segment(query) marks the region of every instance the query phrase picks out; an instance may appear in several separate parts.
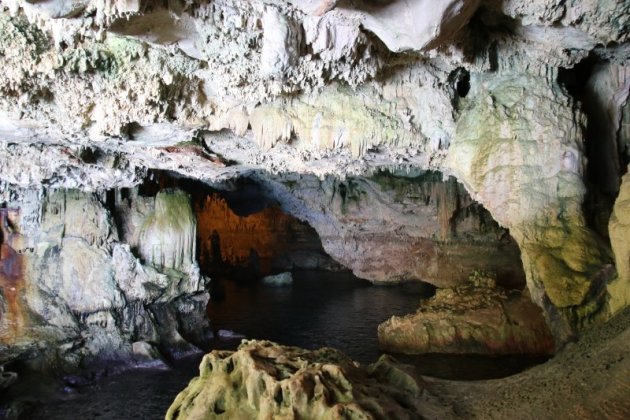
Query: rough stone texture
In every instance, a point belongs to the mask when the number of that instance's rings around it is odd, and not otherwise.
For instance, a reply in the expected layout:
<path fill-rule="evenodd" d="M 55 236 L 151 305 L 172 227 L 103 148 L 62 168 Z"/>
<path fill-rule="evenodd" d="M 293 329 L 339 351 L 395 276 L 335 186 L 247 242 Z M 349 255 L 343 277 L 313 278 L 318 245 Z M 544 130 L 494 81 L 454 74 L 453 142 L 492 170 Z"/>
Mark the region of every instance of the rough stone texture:
<path fill-rule="evenodd" d="M 527 292 L 522 293 L 517 291 L 508 292 L 497 288 L 494 279 L 479 274 L 467 284 L 448 289 L 439 289 L 434 297 L 421 302 L 419 310 L 414 314 L 399 317 L 395 316 L 380 325 L 378 329 L 379 346 L 386 351 L 409 354 L 438 353 L 506 354 L 554 354 L 554 340 L 545 322 L 541 309 L 531 302 Z"/>
<path fill-rule="evenodd" d="M 199 266 L 220 269 L 222 265 L 246 268 L 260 275 L 268 274 L 274 269 L 288 270 L 293 269 L 307 269 L 338 270 L 343 268 L 324 252 L 319 236 L 309 225 L 285 213 L 275 203 L 253 214 L 238 214 L 230 208 L 227 202 L 217 194 L 205 197 L 195 205 L 195 214 L 198 222 Z M 247 207 L 259 208 L 265 206 L 263 195 L 259 193 L 250 197 L 242 189 L 239 193 L 239 199 L 245 202 Z"/>
<path fill-rule="evenodd" d="M 613 213 L 610 219 L 609 231 L 612 247 L 615 255 L 617 274 L 617 278 L 608 285 L 608 293 L 610 297 L 608 302 L 610 312 L 614 313 L 629 305 L 630 305 L 630 173 L 627 173 L 624 177 L 617 200 L 615 204 Z"/>
<path fill-rule="evenodd" d="M 306 220 L 316 229 L 327 253 L 345 266 L 352 269 L 355 275 L 375 282 L 412 281 L 422 280 L 445 288 L 465 281 L 474 270 L 494 271 L 502 284 L 522 285 L 524 280 L 518 247 L 510 237 L 508 232 L 498 226 L 484 209 L 472 201 L 461 185 L 454 178 L 444 179 L 440 173 L 420 171 L 397 171 L 382 170 L 368 178 L 356 177 L 319 179 L 306 176 L 293 176 L 277 181 L 261 180 L 273 197 L 277 197 L 286 211 Z"/>
<path fill-rule="evenodd" d="M 194 262 L 189 262 L 186 272 L 154 267 L 140 262 L 127 245 L 118 242 L 119 235 L 106 199 L 98 194 L 61 190 L 42 190 L 39 195 L 26 194 L 18 199 L 22 208 L 1 212 L 3 229 L 0 288 L 7 301 L 5 313 L 0 321 L 0 363 L 20 357 L 28 359 L 41 356 L 58 359 L 62 365 L 72 366 L 96 358 L 124 359 L 132 353 L 131 343 L 140 340 L 148 340 L 177 351 L 191 348 L 177 332 L 193 327 L 195 317 L 182 324 L 178 318 L 180 312 L 189 316 L 193 306 L 202 313 L 207 297 L 203 292 L 205 284 Z"/>
<path fill-rule="evenodd" d="M 200 366 L 200 376 L 192 380 L 188 387 L 178 395 L 166 414 L 166 419 L 208 419 L 223 416 L 231 418 L 272 418 L 391 419 L 416 419 L 420 404 L 428 397 L 422 397 L 422 383 L 415 380 L 408 373 L 392 364 L 385 358 L 367 368 L 361 367 L 338 351 L 328 348 L 310 351 L 292 347 L 287 347 L 264 341 L 244 341 L 236 352 L 214 351 L 205 356 Z"/>
<path fill-rule="evenodd" d="M 479 0 L 452 0 L 442 1 L 419 0 L 415 1 L 400 1 L 380 3 L 368 9 L 368 12 L 362 23 L 366 29 L 375 33 L 387 46 L 390 50 L 398 52 L 408 50 L 424 50 L 432 48 L 452 39 L 454 35 L 468 20 L 476 10 L 479 4 Z"/>
<path fill-rule="evenodd" d="M 630 409 L 630 402 L 627 397 L 630 386 L 630 311 L 626 309 L 607 323 L 586 328 L 579 340 L 568 345 L 547 362 L 507 378 L 476 381 L 451 381 L 419 376 L 412 368 L 402 366 L 387 356 L 368 368 L 368 376 L 339 353 L 324 349 L 314 352 L 274 345 L 266 342 L 247 342 L 236 353 L 216 351 L 206 356 L 200 368 L 201 377 L 197 378 L 178 396 L 169 410 L 166 418 L 215 418 L 220 416 L 214 409 L 226 409 L 227 417 L 237 417 L 239 412 L 248 418 L 266 418 L 261 413 L 278 413 L 287 407 L 277 403 L 281 395 L 283 403 L 302 411 L 308 402 L 311 409 L 331 409 L 316 398 L 318 390 L 328 389 L 328 401 L 337 401 L 329 396 L 352 395 L 353 406 L 368 412 L 367 418 L 379 418 L 379 411 L 387 407 L 397 409 L 388 418 L 492 419 L 589 418 L 624 419 Z M 391 395 L 407 409 L 401 412 L 390 400 Z M 297 394 L 308 382 L 304 379 L 312 379 L 308 392 Z M 363 406 L 371 397 L 378 403 Z"/>
<path fill-rule="evenodd" d="M 543 308 L 556 336 L 562 339 L 592 320 L 605 316 L 606 284 L 612 277 L 611 254 L 590 230 L 582 211 L 584 196 L 584 118 L 576 103 L 557 82 L 561 67 L 570 69 L 586 58 L 625 66 L 630 55 L 628 36 L 629 5 L 624 1 L 579 1 L 489 2 L 464 1 L 414 2 L 329 2 L 235 1 L 146 3 L 134 1 L 31 2 L 12 0 L 0 4 L 0 59 L 4 70 L 0 76 L 0 168 L 5 196 L 18 187 L 38 189 L 41 184 L 94 190 L 138 185 L 149 168 L 169 170 L 215 184 L 259 169 L 273 174 L 313 174 L 317 176 L 369 176 L 376 168 L 398 166 L 440 171 L 457 176 L 467 189 L 519 243 L 532 299 Z M 400 230 L 383 239 L 389 244 L 408 239 Z M 627 105 L 612 100 L 623 119 Z M 283 198 L 301 219 L 300 207 Z M 627 166 L 627 151 L 622 151 L 620 168 Z M 620 73 L 619 86 L 625 86 L 627 75 Z M 353 236 L 361 235 L 361 225 L 356 223 Z M 327 205 L 317 211 L 327 219 Z M 263 25 L 265 18 L 281 25 Z"/>
<path fill-rule="evenodd" d="M 484 204 L 500 224 L 508 227 L 520 246 L 530 291 L 535 302 L 544 307 L 568 308 L 581 319 L 593 316 L 602 308 L 601 290 L 612 274 L 604 267 L 611 262 L 608 250 L 587 227 L 582 216 L 582 205 L 585 189 L 581 180 L 584 168 L 576 116 L 559 101 L 563 93 L 553 93 L 560 88 L 539 78 L 509 75 L 505 77 L 479 81 L 466 99 L 469 105 L 462 113 L 446 162 L 480 202 Z M 563 322 L 549 319 L 558 337 L 571 333 L 564 330 Z M 571 325 L 575 320 L 565 321 Z M 545 127 L 554 127 L 552 132 Z"/>
<path fill-rule="evenodd" d="M 442 403 L 452 408 L 460 418 L 493 419 L 518 418 L 522 419 L 559 418 L 572 418 L 587 419 L 592 418 L 615 419 L 625 418 L 630 409 L 630 402 L 627 397 L 630 386 L 630 348 L 628 344 L 630 337 L 630 311 L 626 310 L 610 322 L 587 329 L 577 342 L 569 344 L 565 349 L 548 362 L 511 377 L 499 380 L 462 382 L 427 380 L 426 388 L 442 398 Z"/>
<path fill-rule="evenodd" d="M 188 272 L 195 263 L 196 253 L 196 232 L 197 222 L 192 210 L 189 196 L 181 191 L 171 191 L 165 190 L 158 193 L 155 198 L 155 210 L 147 216 L 140 230 L 139 245 L 140 254 L 146 262 L 161 268 L 170 268 L 184 272 Z"/>

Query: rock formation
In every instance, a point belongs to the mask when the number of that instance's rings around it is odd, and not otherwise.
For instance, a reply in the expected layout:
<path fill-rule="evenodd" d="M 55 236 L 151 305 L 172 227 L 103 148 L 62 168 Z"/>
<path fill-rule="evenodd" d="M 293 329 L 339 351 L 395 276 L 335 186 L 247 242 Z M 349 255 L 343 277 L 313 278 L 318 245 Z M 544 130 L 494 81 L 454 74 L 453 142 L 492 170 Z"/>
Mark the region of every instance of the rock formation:
<path fill-rule="evenodd" d="M 189 197 L 181 191 L 171 191 L 165 190 L 158 193 L 155 198 L 155 209 L 153 213 L 149 214 L 141 227 L 139 241 L 139 251 L 144 260 L 157 267 L 170 268 L 184 272 L 188 272 L 195 263 L 196 253 L 196 229 L 197 221 L 193 214 Z"/>
<path fill-rule="evenodd" d="M 473 418 L 543 418 L 551 416 L 587 418 L 624 418 L 630 407 L 627 396 L 630 374 L 630 311 L 626 309 L 604 325 L 587 327 L 579 340 L 567 346 L 548 362 L 508 378 L 477 381 L 449 381 L 419 376 L 413 368 L 402 365 L 386 355 L 376 363 L 365 368 L 355 364 L 338 352 L 327 349 L 312 351 L 280 346 L 267 342 L 245 342 L 236 353 L 216 351 L 205 356 L 200 368 L 200 376 L 192 380 L 188 387 L 178 395 L 167 413 L 169 419 L 181 418 L 202 419 L 225 415 L 229 417 L 262 418 L 286 415 L 291 418 L 297 414 L 317 412 L 335 418 L 394 418 L 431 418 L 450 419 Z"/>
<path fill-rule="evenodd" d="M 617 272 L 617 278 L 609 285 L 609 289 L 610 298 L 609 302 L 611 312 L 615 312 L 622 308 L 627 307 L 630 303 L 630 199 L 630 175 L 626 173 L 618 196 L 610 222 L 609 232 L 613 250 L 615 255 Z"/>
<path fill-rule="evenodd" d="M 237 214 L 220 195 L 214 193 L 195 205 L 195 215 L 198 221 L 199 265 L 218 268 L 223 265 L 247 268 L 258 274 L 268 274 L 274 269 L 320 269 L 337 270 L 343 268 L 325 253 L 318 235 L 309 225 L 283 212 L 277 205 L 271 204 L 260 211 L 246 214 Z M 243 201 L 260 202 L 263 198 L 262 194 L 250 197 L 243 193 Z"/>
<path fill-rule="evenodd" d="M 204 291 L 204 280 L 194 262 L 169 268 L 143 263 L 132 252 L 128 244 L 121 242 L 114 215 L 110 212 L 108 200 L 102 195 L 72 190 L 43 190 L 38 194 L 27 193 L 19 197 L 20 210 L 2 210 L 3 233 L 0 288 L 7 301 L 0 324 L 0 363 L 19 357 L 33 358 L 40 352 L 47 357 L 58 358 L 62 365 L 71 366 L 94 359 L 126 359 L 131 353 L 132 342 L 146 340 L 158 343 L 167 351 L 190 350 L 190 345 L 177 333 L 194 327 L 195 319 L 191 318 L 180 325 L 179 317 L 204 307 L 207 297 Z M 193 244 L 189 241 L 187 250 L 179 249 L 183 255 L 190 255 Z M 187 230 L 195 231 L 188 218 Z M 149 216 L 145 219 L 151 223 L 155 220 Z"/>
<path fill-rule="evenodd" d="M 287 347 L 264 341 L 244 341 L 236 352 L 214 351 L 206 355 L 200 365 L 200 376 L 192 380 L 188 387 L 179 394 L 167 412 L 166 419 L 202 419 L 215 418 L 222 415 L 231 418 L 328 418 L 332 419 L 363 418 L 387 419 L 392 418 L 409 419 L 416 418 L 421 404 L 422 383 L 392 363 L 385 357 L 367 368 L 360 366 L 338 351 L 328 348 L 310 351 L 292 347 Z"/>
<path fill-rule="evenodd" d="M 461 185 L 453 178 L 444 178 L 439 172 L 406 170 L 381 170 L 368 177 L 347 177 L 343 179 L 328 177 L 322 180 L 307 176 L 289 177 L 278 182 L 265 182 L 271 195 L 278 198 L 287 210 L 307 220 L 318 232 L 326 252 L 360 277 L 380 283 L 423 280 L 441 288 L 463 283 L 474 270 L 486 270 L 496 272 L 501 281 L 513 285 L 522 285 L 524 278 L 518 245 L 511 238 L 509 232 L 499 226 L 485 209 L 473 201 Z"/>
<path fill-rule="evenodd" d="M 371 282 L 428 281 L 440 287 L 458 287 L 477 269 L 490 269 L 506 280 L 525 278 L 530 299 L 539 306 L 559 348 L 592 323 L 605 321 L 628 305 L 627 174 L 630 157 L 630 70 L 630 3 L 626 1 L 533 0 L 346 1 L 238 0 L 148 2 L 120 0 L 41 1 L 3 0 L 0 4 L 0 178 L 2 241 L 0 268 L 0 334 L 3 357 L 11 358 L 33 343 L 62 343 L 62 352 L 94 354 L 106 349 L 128 349 L 131 341 L 152 341 L 155 325 L 178 320 L 172 311 L 150 318 L 146 307 L 198 292 L 203 284 L 195 261 L 194 218 L 183 194 L 162 192 L 155 199 L 134 191 L 158 170 L 226 190 L 239 178 L 250 178 L 286 212 L 315 228 L 329 256 Z M 140 317 L 128 315 L 142 306 Z"/>
<path fill-rule="evenodd" d="M 378 327 L 379 346 L 386 351 L 409 354 L 440 353 L 497 354 L 554 354 L 554 340 L 546 324 L 540 308 L 533 304 L 526 292 L 513 291 L 509 292 L 497 287 L 494 279 L 481 273 L 471 278 L 470 283 L 447 289 L 439 289 L 434 297 L 421 302 L 419 310 L 415 313 L 401 317 L 392 317 Z"/>

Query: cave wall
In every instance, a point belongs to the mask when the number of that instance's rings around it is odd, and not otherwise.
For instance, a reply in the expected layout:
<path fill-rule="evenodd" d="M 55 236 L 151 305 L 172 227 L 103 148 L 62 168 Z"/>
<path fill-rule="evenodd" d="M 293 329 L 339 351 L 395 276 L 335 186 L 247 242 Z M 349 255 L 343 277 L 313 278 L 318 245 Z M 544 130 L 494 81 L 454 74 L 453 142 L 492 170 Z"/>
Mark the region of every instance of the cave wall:
<path fill-rule="evenodd" d="M 149 261 L 143 263 L 120 238 L 106 193 L 83 192 L 75 190 L 51 190 L 21 191 L 16 202 L 9 201 L 7 209 L 2 209 L 2 253 L 0 263 L 0 289 L 5 302 L 0 323 L 0 363 L 17 358 L 27 359 L 42 355 L 59 363 L 51 366 L 75 366 L 87 360 L 116 359 L 128 360 L 133 352 L 132 343 L 138 341 L 150 341 L 163 347 L 164 351 L 185 349 L 191 346 L 178 333 L 195 324 L 194 318 L 177 318 L 195 309 L 202 311 L 208 296 L 204 291 L 204 280 L 194 262 L 176 268 L 155 266 Z"/>
<path fill-rule="evenodd" d="M 195 215 L 198 222 L 199 264 L 207 270 L 219 270 L 223 267 L 241 267 L 259 274 L 270 274 L 272 270 L 303 269 L 319 269 L 338 270 L 343 268 L 324 252 L 319 236 L 309 225 L 285 213 L 276 205 L 272 205 L 252 214 L 242 215 L 236 214 L 220 194 L 216 193 L 195 205 Z"/>
<path fill-rule="evenodd" d="M 453 178 L 444 179 L 441 173 L 401 169 L 398 173 L 393 170 L 378 171 L 369 177 L 326 178 L 322 180 L 314 177 L 291 175 L 277 178 L 261 176 L 261 184 L 269 189 L 269 194 L 278 198 L 285 210 L 307 221 L 318 233 L 326 252 L 358 276 L 379 283 L 387 283 L 403 281 L 425 281 L 440 287 L 448 287 L 466 282 L 473 272 L 487 270 L 495 273 L 501 285 L 510 288 L 522 288 L 524 280 L 518 245 L 511 239 L 508 231 L 500 227 L 483 207 L 473 201 L 463 187 Z"/>
<path fill-rule="evenodd" d="M 284 209 L 317 228 L 327 252 L 372 280 L 394 278 L 385 273 L 396 270 L 398 278 L 430 275 L 435 251 L 417 238 L 404 216 L 388 209 L 397 206 L 393 192 L 384 193 L 365 181 L 369 205 L 347 204 L 344 216 L 334 176 L 350 190 L 348 180 L 371 176 L 375 169 L 395 165 L 440 171 L 456 177 L 466 189 L 519 244 L 531 297 L 543 308 L 556 336 L 564 339 L 587 323 L 612 315 L 615 290 L 608 288 L 615 276 L 610 246 L 596 234 L 583 207 L 588 185 L 585 160 L 594 157 L 585 147 L 587 118 L 594 118 L 558 81 L 559 68 L 571 69 L 587 58 L 614 73 L 614 89 L 593 79 L 590 86 L 600 94 L 608 115 L 627 122 L 627 73 L 630 9 L 628 2 L 533 1 L 395 2 L 379 5 L 357 2 L 216 1 L 212 2 L 35 2 L 12 0 L 0 3 L 0 59 L 5 70 L 0 76 L 0 171 L 5 195 L 20 188 L 60 187 L 87 190 L 133 187 L 142 182 L 149 169 L 163 169 L 214 184 L 262 170 Z M 417 265 L 368 267 L 376 259 L 366 245 L 370 241 L 392 244 L 400 237 L 416 241 Z M 309 180 L 305 190 L 323 191 L 327 199 L 307 198 L 299 187 L 278 186 L 289 173 L 315 177 L 325 188 Z M 627 154 L 626 125 L 620 123 L 617 138 L 621 145 L 619 171 L 625 172 Z M 381 240 L 362 230 L 379 219 L 389 236 Z M 415 250 L 396 244 L 384 261 Z M 435 225 L 428 235 L 440 235 L 440 220 Z M 349 255 L 363 252 L 365 260 Z"/>

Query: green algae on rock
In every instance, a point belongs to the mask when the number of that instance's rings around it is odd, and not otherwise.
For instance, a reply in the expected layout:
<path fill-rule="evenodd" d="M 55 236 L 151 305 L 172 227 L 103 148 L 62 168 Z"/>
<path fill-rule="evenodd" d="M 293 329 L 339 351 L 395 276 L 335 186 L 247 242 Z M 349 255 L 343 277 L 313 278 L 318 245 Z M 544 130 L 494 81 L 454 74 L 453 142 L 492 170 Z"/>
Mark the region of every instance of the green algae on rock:
<path fill-rule="evenodd" d="M 626 173 L 623 179 L 619 195 L 615 204 L 613 213 L 610 219 L 609 226 L 609 231 L 612 247 L 615 255 L 617 274 L 616 279 L 608 285 L 608 291 L 609 297 L 608 302 L 609 308 L 609 312 L 613 314 L 630 305 L 630 173 Z"/>

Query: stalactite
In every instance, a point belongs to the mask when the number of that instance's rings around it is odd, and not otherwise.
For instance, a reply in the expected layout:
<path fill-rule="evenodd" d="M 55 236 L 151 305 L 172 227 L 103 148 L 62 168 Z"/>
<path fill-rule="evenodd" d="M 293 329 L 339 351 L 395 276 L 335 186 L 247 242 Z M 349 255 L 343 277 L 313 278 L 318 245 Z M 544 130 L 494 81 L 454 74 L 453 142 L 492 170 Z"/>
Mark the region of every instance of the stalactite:
<path fill-rule="evenodd" d="M 141 230 L 139 247 L 142 258 L 156 266 L 176 269 L 187 272 L 195 258 L 196 246 L 196 220 L 192 212 L 188 195 L 180 191 L 174 190 L 165 190 L 158 193 L 155 200 L 155 211 L 147 217 Z"/>

